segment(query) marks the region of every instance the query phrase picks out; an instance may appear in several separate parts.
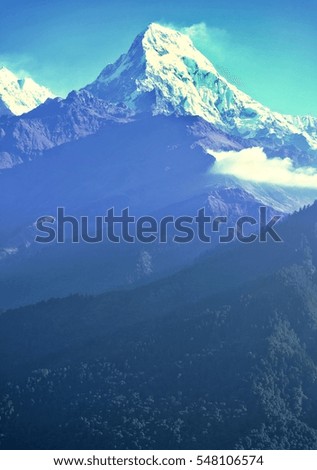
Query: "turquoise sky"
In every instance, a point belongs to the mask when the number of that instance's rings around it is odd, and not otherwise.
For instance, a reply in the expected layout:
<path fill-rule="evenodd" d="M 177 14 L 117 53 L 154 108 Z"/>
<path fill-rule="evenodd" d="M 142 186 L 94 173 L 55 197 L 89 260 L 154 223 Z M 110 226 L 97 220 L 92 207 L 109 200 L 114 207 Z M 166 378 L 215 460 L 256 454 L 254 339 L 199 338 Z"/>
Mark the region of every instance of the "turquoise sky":
<path fill-rule="evenodd" d="M 57 94 L 65 95 L 69 91 L 83 86 L 94 79 L 106 64 L 113 61 L 123 52 L 127 50 L 135 36 L 153 21 L 181 28 L 189 27 L 196 46 L 204 52 L 224 76 L 253 97 L 274 110 L 285 113 L 317 115 L 316 85 L 317 81 L 317 0 L 260 1 L 250 0 L 233 1 L 211 0 L 180 1 L 122 0 L 111 1 L 99 0 L 43 0 L 0 0 L 0 63 L 7 66 L 17 73 L 29 74 L 37 81 L 49 87 Z"/>

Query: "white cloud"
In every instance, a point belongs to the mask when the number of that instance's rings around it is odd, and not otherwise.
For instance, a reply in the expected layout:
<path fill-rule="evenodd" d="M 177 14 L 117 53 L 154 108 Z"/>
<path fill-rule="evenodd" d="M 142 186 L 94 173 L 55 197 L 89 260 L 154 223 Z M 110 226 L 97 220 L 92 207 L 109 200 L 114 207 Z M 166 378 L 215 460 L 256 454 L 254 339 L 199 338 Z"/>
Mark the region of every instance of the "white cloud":
<path fill-rule="evenodd" d="M 273 184 L 282 186 L 308 188 L 317 189 L 317 168 L 309 167 L 303 167 L 295 168 L 291 159 L 278 157 L 272 158 L 268 158 L 262 148 L 254 147 L 241 150 L 242 151 L 215 152 L 211 150 L 207 152 L 215 157 L 216 161 L 211 170 L 212 173 L 226 175 L 231 175 L 243 180 L 255 182 Z"/>
<path fill-rule="evenodd" d="M 229 33 L 224 29 L 213 27 L 208 26 L 203 22 L 197 23 L 190 26 L 181 28 L 180 31 L 189 36 L 198 47 L 204 48 L 208 48 L 208 52 L 214 52 L 214 54 L 221 55 L 227 47 L 229 39 Z"/>

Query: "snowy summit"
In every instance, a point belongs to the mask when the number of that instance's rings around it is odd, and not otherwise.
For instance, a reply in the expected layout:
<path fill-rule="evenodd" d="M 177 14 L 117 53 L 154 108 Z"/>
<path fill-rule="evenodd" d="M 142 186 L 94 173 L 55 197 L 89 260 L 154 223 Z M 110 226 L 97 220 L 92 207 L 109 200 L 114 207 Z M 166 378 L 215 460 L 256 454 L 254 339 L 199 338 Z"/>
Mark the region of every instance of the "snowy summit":
<path fill-rule="evenodd" d="M 244 137 L 251 138 L 263 131 L 275 135 L 277 140 L 284 139 L 286 135 L 301 134 L 313 149 L 317 149 L 316 119 L 288 116 L 273 112 L 238 89 L 219 74 L 213 65 L 194 45 L 188 36 L 170 28 L 152 22 L 144 32 L 137 36 L 128 52 L 124 54 L 113 64 L 107 66 L 93 83 L 84 88 L 94 95 L 112 102 L 123 102 L 136 112 L 146 110 L 150 107 L 153 114 L 169 114 L 198 116 L 227 132 Z"/>
<path fill-rule="evenodd" d="M 15 74 L 5 67 L 0 67 L 0 115 L 20 115 L 29 111 L 35 108 L 46 101 L 48 98 L 52 98 L 55 96 L 45 87 L 39 85 L 30 78 L 19 79 Z"/>

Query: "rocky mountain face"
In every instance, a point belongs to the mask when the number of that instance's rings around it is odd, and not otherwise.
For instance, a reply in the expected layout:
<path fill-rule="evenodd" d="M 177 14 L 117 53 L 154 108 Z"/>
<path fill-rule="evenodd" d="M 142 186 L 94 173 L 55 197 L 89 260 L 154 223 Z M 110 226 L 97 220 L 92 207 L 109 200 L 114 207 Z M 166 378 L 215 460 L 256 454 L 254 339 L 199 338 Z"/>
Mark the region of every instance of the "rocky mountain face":
<path fill-rule="evenodd" d="M 73 91 L 65 100 L 58 98 L 49 101 L 25 115 L 3 120 L 0 125 L 4 126 L 0 130 L 1 139 L 0 154 L 0 169 L 7 169 L 19 164 L 33 159 L 50 149 L 86 136 L 94 134 L 100 130 L 107 121 L 118 122 L 128 122 L 132 113 L 126 106 L 113 104 L 99 99 L 84 91 L 80 92 Z"/>

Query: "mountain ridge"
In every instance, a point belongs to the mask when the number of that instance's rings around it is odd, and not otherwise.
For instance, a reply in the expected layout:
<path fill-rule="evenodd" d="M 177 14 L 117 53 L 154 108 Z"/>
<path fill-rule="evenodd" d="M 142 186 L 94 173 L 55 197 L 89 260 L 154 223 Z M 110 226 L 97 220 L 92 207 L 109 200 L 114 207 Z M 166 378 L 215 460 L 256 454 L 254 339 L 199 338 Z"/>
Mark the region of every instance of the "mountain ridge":
<path fill-rule="evenodd" d="M 39 247 L 34 241 L 36 220 L 43 215 L 56 215 L 56 207 L 65 207 L 68 213 L 78 217 L 85 215 L 93 216 L 104 214 L 107 208 L 114 207 L 117 212 L 128 206 L 135 216 L 150 214 L 158 218 L 168 214 L 194 214 L 204 206 L 212 216 L 228 215 L 231 223 L 236 223 L 238 217 L 248 215 L 257 218 L 259 205 L 266 206 L 275 213 L 287 214 L 317 199 L 317 189 L 287 186 L 243 180 L 233 176 L 213 173 L 216 151 L 240 153 L 245 148 L 261 147 L 268 157 L 291 157 L 294 164 L 308 165 L 316 161 L 316 153 L 310 147 L 304 136 L 291 133 L 280 138 L 266 128 L 254 137 L 245 136 L 189 113 L 177 112 L 171 108 L 168 113 L 153 113 L 157 90 L 135 93 L 137 77 L 144 78 L 146 63 L 142 44 L 143 32 L 130 48 L 129 62 L 131 70 L 126 68 L 125 55 L 118 61 L 125 66 L 118 69 L 117 65 L 106 66 L 105 80 L 97 81 L 98 89 L 84 89 L 72 92 L 65 98 L 50 99 L 30 112 L 21 116 L 4 117 L 0 119 L 0 212 L 3 220 L 0 235 L 0 281 L 5 287 L 1 306 L 18 305 L 52 296 L 66 295 L 72 292 L 96 292 L 145 279 L 139 268 L 145 246 L 136 245 L 127 252 L 123 245 L 116 251 L 113 246 L 75 247 L 71 245 Z M 146 256 L 152 257 L 152 275 L 157 278 L 164 272 L 172 272 L 208 248 L 194 244 L 187 247 L 185 256 L 178 246 L 168 246 L 165 251 L 156 246 L 148 247 Z M 150 54 L 166 61 L 166 69 L 159 61 L 159 70 L 163 70 L 162 90 L 168 91 L 170 72 L 174 83 L 175 70 L 170 71 L 171 64 L 168 51 L 171 38 L 168 34 L 155 52 L 149 43 Z M 175 54 L 182 63 L 189 80 L 193 80 L 181 58 L 185 49 L 180 41 Z M 185 39 L 189 55 L 197 55 L 189 39 Z M 197 51 L 202 67 L 210 67 L 208 61 Z M 304 126 L 314 129 L 314 121 L 307 119 Z M 85 266 L 86 278 L 80 269 L 73 269 L 81 263 Z M 214 84 L 215 68 L 209 72 L 209 79 Z M 172 38 L 185 38 L 181 33 L 172 32 Z M 134 99 L 133 103 L 122 100 L 124 94 Z M 151 88 L 154 83 L 145 82 L 142 86 Z M 203 69 L 196 73 L 204 79 Z M 56 280 L 56 271 L 64 274 Z M 151 32 L 149 41 L 156 41 Z"/>
<path fill-rule="evenodd" d="M 263 146 L 268 156 L 291 157 L 295 165 L 316 165 L 317 157 L 317 118 L 309 117 L 294 117 L 272 112 L 232 85 L 218 73 L 212 63 L 196 49 L 188 36 L 157 24 L 153 22 L 145 31 L 137 36 L 127 53 L 122 55 L 116 62 L 105 67 L 95 81 L 78 91 L 73 91 L 64 99 L 56 98 L 45 103 L 19 118 L 0 118 L 0 168 L 7 169 L 32 158 L 48 149 L 93 133 L 99 130 L 106 114 L 106 119 L 112 119 L 111 114 L 106 108 L 118 108 L 130 119 L 141 119 L 146 115 L 180 115 L 199 116 L 208 124 L 233 138 L 243 139 L 245 147 L 253 146 Z"/>

